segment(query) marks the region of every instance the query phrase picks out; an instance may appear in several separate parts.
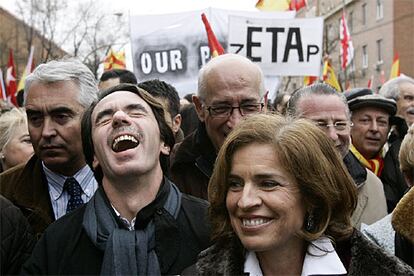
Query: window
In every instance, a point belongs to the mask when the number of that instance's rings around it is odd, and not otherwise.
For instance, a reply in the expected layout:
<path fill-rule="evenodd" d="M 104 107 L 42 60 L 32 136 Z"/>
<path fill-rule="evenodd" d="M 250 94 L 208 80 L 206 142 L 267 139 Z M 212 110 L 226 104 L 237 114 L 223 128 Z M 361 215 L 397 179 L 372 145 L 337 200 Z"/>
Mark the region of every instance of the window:
<path fill-rule="evenodd" d="M 382 39 L 378 39 L 380 40 L 377 40 L 377 63 L 379 64 L 383 62 L 382 57 Z"/>
<path fill-rule="evenodd" d="M 376 0 L 376 16 L 377 20 L 380 19 L 382 19 L 384 15 L 383 12 L 383 0 Z"/>
<path fill-rule="evenodd" d="M 365 25 L 367 24 L 367 5 L 365 2 L 362 6 L 362 24 Z"/>
<path fill-rule="evenodd" d="M 349 12 L 348 23 L 349 33 L 351 34 L 353 31 L 353 12 L 351 12 L 353 11 Z"/>
<path fill-rule="evenodd" d="M 362 68 L 368 68 L 368 58 L 367 45 L 363 45 L 362 48 Z"/>

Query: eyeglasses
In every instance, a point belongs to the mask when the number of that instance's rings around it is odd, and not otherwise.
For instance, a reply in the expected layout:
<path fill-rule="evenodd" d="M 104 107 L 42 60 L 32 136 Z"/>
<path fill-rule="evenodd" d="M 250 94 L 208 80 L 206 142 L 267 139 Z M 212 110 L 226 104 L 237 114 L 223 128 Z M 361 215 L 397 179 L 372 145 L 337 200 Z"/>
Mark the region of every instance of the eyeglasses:
<path fill-rule="evenodd" d="M 222 117 L 220 118 L 228 117 L 232 114 L 234 109 L 238 109 L 241 115 L 243 116 L 261 112 L 264 106 L 264 103 L 251 103 L 249 104 L 243 104 L 239 106 L 219 105 L 209 106 L 208 105 L 206 109 L 208 110 L 210 116 L 215 117 Z"/>
<path fill-rule="evenodd" d="M 354 126 L 352 122 L 344 121 L 338 121 L 332 124 L 327 124 L 326 122 L 318 121 L 319 122 L 315 122 L 316 126 L 317 126 L 323 130 L 323 131 L 327 130 L 331 127 L 332 127 L 337 131 L 345 131 L 349 125 L 349 127 L 350 127 Z"/>

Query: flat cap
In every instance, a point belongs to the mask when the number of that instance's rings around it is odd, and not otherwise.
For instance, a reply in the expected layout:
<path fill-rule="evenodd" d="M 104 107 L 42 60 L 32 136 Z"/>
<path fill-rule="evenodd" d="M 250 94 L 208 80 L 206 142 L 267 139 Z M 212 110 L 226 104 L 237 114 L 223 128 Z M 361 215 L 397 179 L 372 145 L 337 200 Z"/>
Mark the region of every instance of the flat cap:
<path fill-rule="evenodd" d="M 375 107 L 380 108 L 386 111 L 391 116 L 395 115 L 397 109 L 396 102 L 392 99 L 385 98 L 384 96 L 378 94 L 374 94 L 371 89 L 365 88 L 357 88 L 344 92 L 345 96 L 347 100 L 350 111 L 353 111 L 365 107 Z"/>

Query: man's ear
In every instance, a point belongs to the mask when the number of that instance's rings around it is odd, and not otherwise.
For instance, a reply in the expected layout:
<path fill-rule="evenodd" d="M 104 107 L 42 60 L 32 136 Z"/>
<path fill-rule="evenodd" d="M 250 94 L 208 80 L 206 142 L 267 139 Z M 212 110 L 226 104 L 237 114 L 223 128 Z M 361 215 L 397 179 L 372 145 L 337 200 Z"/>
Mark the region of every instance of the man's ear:
<path fill-rule="evenodd" d="M 203 108 L 203 104 L 201 100 L 198 96 L 194 95 L 192 97 L 198 117 L 201 122 L 204 122 L 205 118 L 205 113 Z"/>
<path fill-rule="evenodd" d="M 172 129 L 174 134 L 178 132 L 180 128 L 182 119 L 181 114 L 178 114 L 173 118 L 172 123 Z"/>
<path fill-rule="evenodd" d="M 168 156 L 170 153 L 171 148 L 168 146 L 163 142 L 162 141 L 161 149 L 161 153 Z"/>
<path fill-rule="evenodd" d="M 96 169 L 99 164 L 99 162 L 96 158 L 96 157 L 95 155 L 93 161 L 92 165 L 94 170 Z"/>

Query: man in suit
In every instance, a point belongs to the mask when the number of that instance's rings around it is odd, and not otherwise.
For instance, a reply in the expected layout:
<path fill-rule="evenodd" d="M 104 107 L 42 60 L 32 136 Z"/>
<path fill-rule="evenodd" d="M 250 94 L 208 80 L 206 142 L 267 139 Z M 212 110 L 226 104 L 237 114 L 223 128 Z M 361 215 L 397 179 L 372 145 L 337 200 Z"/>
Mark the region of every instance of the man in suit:
<path fill-rule="evenodd" d="M 98 90 L 96 81 L 91 71 L 80 62 L 73 59 L 65 59 L 65 60 L 53 61 L 38 66 L 26 79 L 24 100 L 28 121 L 29 134 L 36 154 L 26 163 L 0 174 L 0 192 L 14 204 L 19 207 L 27 218 L 38 237 L 50 223 L 88 201 L 93 195 L 97 187 L 97 183 L 90 168 L 86 163 L 82 151 L 80 123 L 83 112 L 96 98 Z"/>
<path fill-rule="evenodd" d="M 92 199 L 85 205 L 54 223 L 47 229 L 35 248 L 31 257 L 23 267 L 23 274 L 42 275 L 176 275 L 195 262 L 199 252 L 209 245 L 209 229 L 207 219 L 207 202 L 181 193 L 178 189 L 165 175 L 169 152 L 174 143 L 173 133 L 166 121 L 163 106 L 144 90 L 129 84 L 120 84 L 101 93 L 98 100 L 86 111 L 82 120 L 82 135 L 85 160 L 93 168 L 96 178 L 100 185 Z"/>
<path fill-rule="evenodd" d="M 314 122 L 332 141 L 343 159 L 344 163 L 355 183 L 358 194 L 358 202 L 356 208 L 352 214 L 351 221 L 354 227 L 359 229 L 362 223 L 371 224 L 386 216 L 387 212 L 384 192 L 382 184 L 378 177 L 362 165 L 349 149 L 350 147 L 352 122 L 351 121 L 351 114 L 345 96 L 337 91 L 329 85 L 319 83 L 304 87 L 295 92 L 288 101 L 287 114 L 294 117 L 308 119 Z"/>

